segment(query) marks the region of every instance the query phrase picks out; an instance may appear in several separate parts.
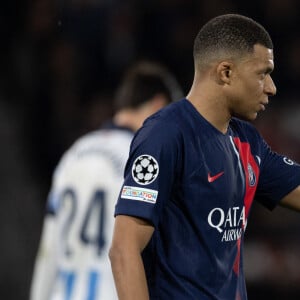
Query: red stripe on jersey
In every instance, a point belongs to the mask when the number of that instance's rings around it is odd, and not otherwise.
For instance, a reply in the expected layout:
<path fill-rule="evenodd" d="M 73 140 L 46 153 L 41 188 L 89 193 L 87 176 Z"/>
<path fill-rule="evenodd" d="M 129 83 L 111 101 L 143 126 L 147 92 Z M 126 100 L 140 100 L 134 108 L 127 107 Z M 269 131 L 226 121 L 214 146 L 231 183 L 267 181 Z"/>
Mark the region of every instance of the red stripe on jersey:
<path fill-rule="evenodd" d="M 247 220 L 249 213 L 254 197 L 256 191 L 259 174 L 259 168 L 255 160 L 255 159 L 251 153 L 250 145 L 248 143 L 242 142 L 237 137 L 233 139 L 236 146 L 239 151 L 240 157 L 240 159 L 242 163 L 245 175 L 245 187 L 246 187 L 244 199 L 245 210 L 245 214 L 246 220 Z M 252 180 L 254 180 L 253 184 L 250 184 L 250 177 L 255 178 Z M 250 167 L 253 173 L 254 174 L 250 174 L 251 170 L 250 172 Z"/>
<path fill-rule="evenodd" d="M 259 175 L 259 168 L 255 160 L 255 159 L 251 153 L 250 144 L 243 142 L 242 143 L 238 137 L 233 138 L 234 143 L 237 148 L 239 152 L 240 158 L 243 168 L 245 176 L 245 193 L 244 197 L 245 215 L 246 224 L 247 224 L 247 220 L 253 201 L 257 186 L 258 179 Z M 237 242 L 237 253 L 234 264 L 233 269 L 236 275 L 239 276 L 240 256 L 240 249 L 241 243 L 240 238 Z"/>

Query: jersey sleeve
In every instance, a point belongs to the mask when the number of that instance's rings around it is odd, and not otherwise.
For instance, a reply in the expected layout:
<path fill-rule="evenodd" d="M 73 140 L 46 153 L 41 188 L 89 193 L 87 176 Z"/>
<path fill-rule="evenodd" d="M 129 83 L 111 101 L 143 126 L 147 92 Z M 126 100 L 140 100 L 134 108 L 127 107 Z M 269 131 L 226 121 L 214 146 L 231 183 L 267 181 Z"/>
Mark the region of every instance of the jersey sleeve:
<path fill-rule="evenodd" d="M 170 197 L 179 165 L 178 160 L 179 132 L 176 127 L 169 124 L 156 123 L 153 127 L 150 121 L 136 133 L 131 145 L 130 154 L 125 169 L 124 178 L 124 182 L 120 192 L 114 215 L 128 215 L 142 218 L 148 221 L 156 228 L 162 213 L 162 208 Z"/>
<path fill-rule="evenodd" d="M 279 202 L 283 197 L 296 188 L 300 185 L 300 165 L 295 162 L 289 158 L 285 156 L 272 151 L 265 141 L 261 138 L 262 159 L 260 169 L 260 177 L 256 197 L 257 200 L 270 209 L 273 209 Z"/>

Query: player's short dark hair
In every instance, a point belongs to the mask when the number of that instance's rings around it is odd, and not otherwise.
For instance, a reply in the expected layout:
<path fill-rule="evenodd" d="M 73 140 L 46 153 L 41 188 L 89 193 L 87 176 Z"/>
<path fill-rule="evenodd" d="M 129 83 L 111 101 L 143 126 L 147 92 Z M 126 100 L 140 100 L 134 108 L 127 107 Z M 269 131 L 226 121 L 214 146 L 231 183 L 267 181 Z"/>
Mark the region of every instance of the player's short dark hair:
<path fill-rule="evenodd" d="M 228 57 L 236 58 L 246 53 L 251 53 L 254 49 L 254 45 L 259 44 L 266 47 L 266 48 L 273 49 L 273 44 L 270 35 L 262 25 L 250 18 L 239 14 L 225 14 L 214 18 L 209 21 L 201 28 L 194 41 L 194 57 L 195 65 L 201 68 L 201 67 L 215 59 L 225 58 L 224 53 Z"/>
<path fill-rule="evenodd" d="M 126 108 L 135 108 L 146 102 L 156 95 L 161 94 L 166 97 L 167 103 L 176 100 L 183 96 L 178 83 L 174 76 L 163 66 L 157 62 L 145 61 L 140 61 L 135 64 L 126 72 L 121 84 L 116 93 L 115 97 L 114 106 L 115 110 L 118 110 Z"/>

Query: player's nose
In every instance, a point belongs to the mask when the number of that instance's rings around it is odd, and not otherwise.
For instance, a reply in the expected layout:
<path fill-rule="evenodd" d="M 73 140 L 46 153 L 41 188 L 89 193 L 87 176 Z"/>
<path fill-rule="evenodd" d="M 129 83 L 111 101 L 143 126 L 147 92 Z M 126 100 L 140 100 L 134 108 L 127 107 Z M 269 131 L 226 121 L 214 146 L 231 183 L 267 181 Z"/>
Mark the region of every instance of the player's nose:
<path fill-rule="evenodd" d="M 277 89 L 273 80 L 270 75 L 268 75 L 265 82 L 265 92 L 268 96 L 272 96 L 276 95 Z"/>

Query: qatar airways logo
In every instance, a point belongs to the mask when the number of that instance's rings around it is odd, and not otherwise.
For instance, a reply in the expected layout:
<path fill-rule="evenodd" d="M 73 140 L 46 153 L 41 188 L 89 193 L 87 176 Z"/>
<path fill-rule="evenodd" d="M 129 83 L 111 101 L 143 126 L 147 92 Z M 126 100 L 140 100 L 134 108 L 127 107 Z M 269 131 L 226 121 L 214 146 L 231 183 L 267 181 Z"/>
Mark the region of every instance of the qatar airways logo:
<path fill-rule="evenodd" d="M 246 223 L 247 223 L 245 215 L 245 207 L 241 207 L 235 206 L 237 207 L 231 207 L 226 211 L 221 208 L 217 207 L 213 209 L 209 212 L 207 220 L 209 225 L 220 233 L 221 237 L 221 242 L 228 242 L 238 240 L 246 229 Z"/>

